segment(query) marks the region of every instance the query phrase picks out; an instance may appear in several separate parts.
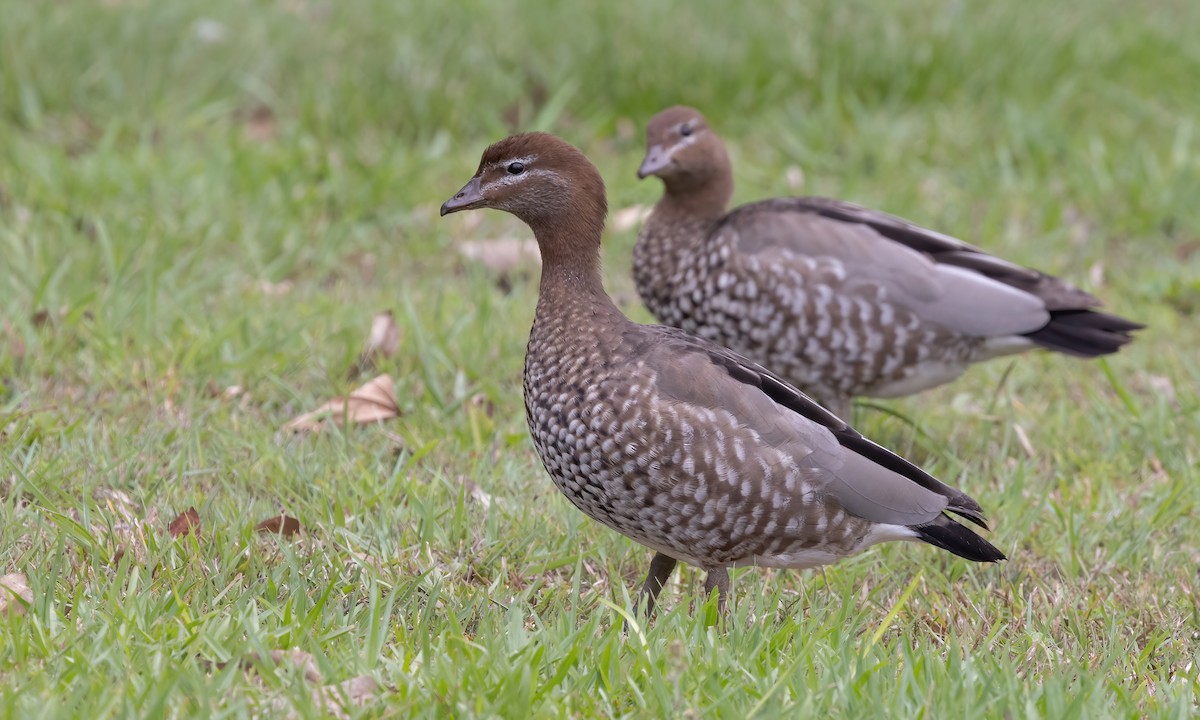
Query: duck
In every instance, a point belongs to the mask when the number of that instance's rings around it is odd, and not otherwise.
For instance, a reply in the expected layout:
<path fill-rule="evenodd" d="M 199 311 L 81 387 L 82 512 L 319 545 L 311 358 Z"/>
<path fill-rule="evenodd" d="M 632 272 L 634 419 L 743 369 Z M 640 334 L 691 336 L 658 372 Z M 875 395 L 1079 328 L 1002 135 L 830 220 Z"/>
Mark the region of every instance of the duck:
<path fill-rule="evenodd" d="M 672 326 L 637 324 L 622 313 L 603 287 L 599 250 L 607 216 L 606 188 L 598 170 L 580 150 L 556 136 L 535 132 L 511 136 L 487 147 L 471 180 L 441 206 L 441 215 L 485 208 L 511 213 L 531 228 L 542 259 L 537 305 L 524 361 L 523 388 L 527 422 L 536 453 L 553 482 L 570 503 L 592 519 L 655 552 L 637 600 L 647 614 L 679 561 L 703 569 L 705 593 L 724 611 L 729 591 L 728 568 L 743 566 L 802 569 L 830 564 L 886 541 L 914 541 L 934 546 L 968 560 L 987 563 L 1006 559 L 1001 551 L 953 516 L 987 529 L 980 503 L 868 439 L 775 373 L 715 342 Z"/>
<path fill-rule="evenodd" d="M 1006 261 L 962 241 L 887 214 L 844 201 L 820 197 L 785 197 L 753 202 L 727 211 L 735 187 L 726 145 L 696 108 L 675 105 L 655 115 L 646 126 L 647 151 L 636 176 L 660 178 L 665 190 L 640 230 L 633 254 L 633 276 L 639 296 L 658 321 L 724 345 L 772 369 L 843 417 L 848 417 L 854 397 L 897 398 L 955 381 L 974 363 L 1039 348 L 1082 358 L 1110 355 L 1132 340 L 1142 324 L 1096 310 L 1101 300 L 1062 279 Z"/>

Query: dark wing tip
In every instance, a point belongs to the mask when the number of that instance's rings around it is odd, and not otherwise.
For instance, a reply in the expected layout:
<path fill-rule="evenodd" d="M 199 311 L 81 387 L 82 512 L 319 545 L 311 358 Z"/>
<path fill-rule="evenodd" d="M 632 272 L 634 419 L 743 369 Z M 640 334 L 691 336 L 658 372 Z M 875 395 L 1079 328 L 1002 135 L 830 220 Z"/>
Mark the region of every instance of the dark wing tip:
<path fill-rule="evenodd" d="M 930 523 L 911 527 L 922 541 L 943 549 L 965 559 L 977 562 L 997 562 L 1008 559 L 1000 550 L 968 528 L 952 520 L 944 514 Z"/>
<path fill-rule="evenodd" d="M 950 503 L 946 510 L 967 520 L 985 530 L 990 529 L 983 514 L 982 508 L 972 499 L 965 495 L 961 495 Z M 969 505 L 958 501 L 963 500 L 969 501 Z"/>

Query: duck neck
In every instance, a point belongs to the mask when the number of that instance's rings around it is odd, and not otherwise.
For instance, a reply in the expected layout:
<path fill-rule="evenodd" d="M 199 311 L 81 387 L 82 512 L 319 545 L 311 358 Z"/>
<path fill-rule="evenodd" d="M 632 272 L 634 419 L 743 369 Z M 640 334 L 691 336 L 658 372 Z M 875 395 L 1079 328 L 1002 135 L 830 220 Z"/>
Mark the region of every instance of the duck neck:
<path fill-rule="evenodd" d="M 536 323 L 565 320 L 571 325 L 573 318 L 582 313 L 592 317 L 599 315 L 621 315 L 603 287 L 600 258 L 600 240 L 604 223 L 602 213 L 597 219 L 575 214 L 572 221 L 562 220 L 532 224 L 542 257 L 542 267 Z"/>
<path fill-rule="evenodd" d="M 689 186 L 684 183 L 683 187 L 667 185 L 663 196 L 655 207 L 655 214 L 675 218 L 683 217 L 714 222 L 724 215 L 733 193 L 732 178 L 720 177 L 702 185 Z"/>
<path fill-rule="evenodd" d="M 692 173 L 668 177 L 664 181 L 665 191 L 654 212 L 669 216 L 702 219 L 714 222 L 724 215 L 733 195 L 734 185 L 731 165 L 728 154 L 722 144 L 713 148 L 703 169 Z"/>
<path fill-rule="evenodd" d="M 733 191 L 733 181 L 726 156 L 723 163 L 718 163 L 717 172 L 703 178 L 673 177 L 664 182 L 665 191 L 640 231 L 634 251 L 634 279 L 641 297 L 659 318 L 669 307 L 675 292 L 673 283 L 679 279 L 677 275 L 692 264 L 692 259 L 712 229 L 725 214 Z"/>

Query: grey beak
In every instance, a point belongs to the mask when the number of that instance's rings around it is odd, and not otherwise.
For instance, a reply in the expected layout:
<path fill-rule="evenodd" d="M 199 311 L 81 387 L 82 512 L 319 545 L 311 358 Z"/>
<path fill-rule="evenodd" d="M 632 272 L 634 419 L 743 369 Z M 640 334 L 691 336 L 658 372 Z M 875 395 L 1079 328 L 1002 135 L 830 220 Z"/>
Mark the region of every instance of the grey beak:
<path fill-rule="evenodd" d="M 656 175 L 670 164 L 671 160 L 670 155 L 665 151 L 661 145 L 654 145 L 649 148 L 645 157 L 638 171 L 637 175 L 639 179 L 643 179 L 651 175 Z"/>
<path fill-rule="evenodd" d="M 480 178 L 476 175 L 463 188 L 450 199 L 443 203 L 440 209 L 440 215 L 444 216 L 451 213 L 482 206 L 485 201 L 482 194 Z"/>

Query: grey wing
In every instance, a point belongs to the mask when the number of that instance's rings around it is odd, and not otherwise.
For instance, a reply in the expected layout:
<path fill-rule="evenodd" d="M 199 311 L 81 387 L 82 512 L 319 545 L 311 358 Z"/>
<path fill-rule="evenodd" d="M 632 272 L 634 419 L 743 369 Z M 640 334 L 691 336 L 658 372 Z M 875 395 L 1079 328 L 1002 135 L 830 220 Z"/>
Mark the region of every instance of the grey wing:
<path fill-rule="evenodd" d="M 876 225 L 854 219 L 851 215 L 832 216 L 821 212 L 825 205 L 800 198 L 786 198 L 747 205 L 733 212 L 714 230 L 740 251 L 731 261 L 743 263 L 753 256 L 757 264 L 796 263 L 801 258 L 829 258 L 839 263 L 844 274 L 842 286 L 853 292 L 884 294 L 878 298 L 906 308 L 922 320 L 969 336 L 990 337 L 1029 333 L 1047 324 L 1051 317 L 1044 300 L 1020 287 L 997 279 L 973 267 L 940 261 L 932 254 L 885 236 Z M 935 234 L 947 252 L 973 255 L 977 266 L 988 263 L 1013 273 L 1023 270 L 948 237 Z M 904 221 L 881 215 L 899 224 Z"/>
<path fill-rule="evenodd" d="M 938 263 L 955 266 L 975 272 L 1038 297 L 1049 311 L 1078 310 L 1099 307 L 1102 303 L 1098 298 L 1062 279 L 1005 260 L 958 239 L 917 225 L 901 218 L 844 201 L 816 197 L 783 199 L 785 203 L 803 207 L 832 219 L 869 226 L 884 237 L 928 256 Z"/>
<path fill-rule="evenodd" d="M 790 454 L 800 467 L 813 469 L 822 495 L 836 499 L 848 513 L 874 522 L 909 525 L 929 523 L 947 509 L 984 526 L 982 511 L 974 500 L 930 476 L 911 463 L 869 441 L 803 393 L 764 368 L 724 348 L 668 327 L 650 326 L 653 345 L 641 355 L 654 375 L 658 392 L 681 403 L 730 412 L 742 427 L 754 431 L 762 442 Z"/>

